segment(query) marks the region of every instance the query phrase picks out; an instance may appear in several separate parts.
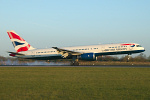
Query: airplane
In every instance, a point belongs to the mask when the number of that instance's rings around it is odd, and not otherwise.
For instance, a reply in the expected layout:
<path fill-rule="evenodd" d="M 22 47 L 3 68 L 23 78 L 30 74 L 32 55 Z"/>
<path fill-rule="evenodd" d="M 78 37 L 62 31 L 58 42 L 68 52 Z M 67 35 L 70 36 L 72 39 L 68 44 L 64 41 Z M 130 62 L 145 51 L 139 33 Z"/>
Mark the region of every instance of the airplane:
<path fill-rule="evenodd" d="M 144 46 L 143 48 L 140 44 L 134 43 L 126 43 L 108 44 L 92 45 L 84 46 L 80 46 L 68 47 L 64 47 L 58 48 L 60 47 L 54 47 L 43 49 L 38 49 L 33 47 L 28 43 L 14 31 L 12 29 L 11 31 L 7 31 L 9 37 L 16 51 L 17 52 L 8 52 L 10 56 L 15 57 L 27 59 L 45 60 L 60 59 L 72 59 L 72 65 L 79 65 L 78 61 L 79 59 L 84 60 L 97 60 L 97 56 L 110 55 L 126 54 L 130 55 L 136 53 L 140 53 L 145 51 Z"/>

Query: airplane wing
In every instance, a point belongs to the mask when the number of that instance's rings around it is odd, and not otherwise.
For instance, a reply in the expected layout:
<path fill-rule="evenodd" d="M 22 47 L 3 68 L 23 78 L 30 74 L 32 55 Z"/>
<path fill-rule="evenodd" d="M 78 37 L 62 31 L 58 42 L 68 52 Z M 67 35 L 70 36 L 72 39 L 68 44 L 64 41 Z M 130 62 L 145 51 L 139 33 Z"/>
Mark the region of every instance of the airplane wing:
<path fill-rule="evenodd" d="M 56 49 L 58 53 L 59 53 L 65 58 L 72 55 L 81 55 L 82 53 L 81 52 L 77 52 L 65 49 L 63 49 L 56 47 L 51 47 L 55 49 Z"/>

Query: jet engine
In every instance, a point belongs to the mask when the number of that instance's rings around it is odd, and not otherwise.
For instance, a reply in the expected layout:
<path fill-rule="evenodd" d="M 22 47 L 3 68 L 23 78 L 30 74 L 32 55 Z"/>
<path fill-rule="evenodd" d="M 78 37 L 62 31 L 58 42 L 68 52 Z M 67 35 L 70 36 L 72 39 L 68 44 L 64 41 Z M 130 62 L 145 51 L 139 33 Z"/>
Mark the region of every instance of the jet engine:
<path fill-rule="evenodd" d="M 95 53 L 84 53 L 86 54 L 82 54 L 80 57 L 81 60 L 91 60 L 89 61 L 93 60 L 91 61 L 97 60 L 97 56 L 96 58 Z"/>

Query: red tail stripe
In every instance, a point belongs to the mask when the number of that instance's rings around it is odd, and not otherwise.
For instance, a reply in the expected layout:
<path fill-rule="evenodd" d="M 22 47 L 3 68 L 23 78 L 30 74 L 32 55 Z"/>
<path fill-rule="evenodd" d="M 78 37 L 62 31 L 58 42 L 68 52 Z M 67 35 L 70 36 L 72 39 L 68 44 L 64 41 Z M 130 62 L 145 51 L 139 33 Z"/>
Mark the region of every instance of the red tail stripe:
<path fill-rule="evenodd" d="M 22 41 L 26 41 L 24 39 L 12 32 L 7 32 L 11 40 L 12 39 L 17 39 Z"/>
<path fill-rule="evenodd" d="M 17 50 L 17 52 L 25 51 L 29 51 L 28 50 L 30 47 L 29 43 L 28 46 L 22 47 Z"/>
<path fill-rule="evenodd" d="M 11 39 L 10 33 L 8 32 L 7 32 L 10 39 Z"/>

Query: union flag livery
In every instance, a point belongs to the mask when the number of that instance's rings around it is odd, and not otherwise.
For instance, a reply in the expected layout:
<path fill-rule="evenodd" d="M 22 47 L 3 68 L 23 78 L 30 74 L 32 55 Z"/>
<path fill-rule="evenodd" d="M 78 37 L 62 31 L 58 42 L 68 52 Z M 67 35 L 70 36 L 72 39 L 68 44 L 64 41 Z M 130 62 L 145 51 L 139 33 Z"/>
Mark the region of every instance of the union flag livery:
<path fill-rule="evenodd" d="M 29 44 L 21 37 L 15 32 L 13 31 L 7 31 L 8 35 L 11 40 L 14 47 L 17 53 L 20 52 L 31 50 L 35 49 L 29 45 L 31 44 Z"/>

